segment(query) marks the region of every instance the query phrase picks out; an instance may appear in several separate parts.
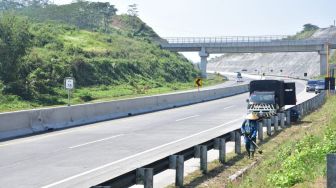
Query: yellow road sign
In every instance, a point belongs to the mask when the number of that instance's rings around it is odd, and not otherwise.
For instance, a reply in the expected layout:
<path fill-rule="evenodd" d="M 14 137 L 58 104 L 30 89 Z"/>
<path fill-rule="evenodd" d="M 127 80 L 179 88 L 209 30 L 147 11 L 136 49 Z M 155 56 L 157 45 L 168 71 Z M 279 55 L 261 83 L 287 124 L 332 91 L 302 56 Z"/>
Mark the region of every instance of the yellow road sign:
<path fill-rule="evenodd" d="M 200 78 L 196 78 L 195 81 L 195 85 L 199 87 L 203 86 L 202 85 L 202 79 Z"/>

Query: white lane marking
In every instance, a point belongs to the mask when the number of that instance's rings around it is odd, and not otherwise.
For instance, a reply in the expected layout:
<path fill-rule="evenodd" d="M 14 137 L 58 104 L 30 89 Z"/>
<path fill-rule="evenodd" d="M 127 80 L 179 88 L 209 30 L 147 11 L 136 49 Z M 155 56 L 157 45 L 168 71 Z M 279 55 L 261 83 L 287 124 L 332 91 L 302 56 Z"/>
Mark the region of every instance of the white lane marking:
<path fill-rule="evenodd" d="M 227 109 L 235 106 L 236 105 L 232 105 L 224 108 L 222 109 Z"/>
<path fill-rule="evenodd" d="M 239 118 L 234 120 L 233 120 L 223 124 L 217 126 L 200 132 L 183 138 L 175 141 L 158 146 L 133 155 L 127 157 L 98 167 L 81 173 L 67 178 L 53 183 L 42 187 L 40 188 L 48 188 L 53 187 L 60 184 L 67 182 L 74 179 L 91 173 L 102 169 L 113 165 L 119 163 L 136 157 L 150 152 L 167 146 L 171 145 L 176 143 L 196 136 L 213 130 L 227 125 L 233 123 L 237 121 L 240 121 L 244 118 Z"/>
<path fill-rule="evenodd" d="M 110 139 L 119 137 L 125 135 L 123 134 L 119 134 L 121 135 L 117 135 L 102 139 L 89 142 L 81 144 L 74 146 L 69 147 L 69 149 L 72 149 L 84 146 L 95 143 L 108 140 Z"/>
<path fill-rule="evenodd" d="M 184 117 L 186 118 L 177 119 L 176 122 L 181 121 L 192 118 L 198 117 L 201 115 L 192 115 L 194 116 Z"/>
<path fill-rule="evenodd" d="M 7 141 L 10 143 L 8 143 L 0 144 L 0 147 L 8 146 L 13 145 L 25 143 L 36 141 L 46 138 L 49 138 L 54 136 L 63 135 L 69 133 L 77 131 L 75 130 L 72 130 L 68 131 L 62 131 L 58 133 L 46 133 L 46 135 L 39 135 L 33 136 L 30 138 L 22 138 L 22 140 Z"/>

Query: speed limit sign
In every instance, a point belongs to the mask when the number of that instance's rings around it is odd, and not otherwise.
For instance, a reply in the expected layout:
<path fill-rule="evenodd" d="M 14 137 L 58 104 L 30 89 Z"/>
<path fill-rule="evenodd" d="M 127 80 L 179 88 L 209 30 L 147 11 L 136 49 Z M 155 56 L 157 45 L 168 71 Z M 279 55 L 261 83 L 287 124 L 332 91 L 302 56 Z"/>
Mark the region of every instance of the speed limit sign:
<path fill-rule="evenodd" d="M 70 100 L 71 94 L 71 90 L 74 89 L 74 79 L 71 77 L 66 77 L 64 80 L 65 89 L 67 90 L 68 96 L 68 106 L 70 106 Z"/>
<path fill-rule="evenodd" d="M 70 77 L 66 77 L 68 78 L 65 78 L 65 88 L 70 90 L 74 88 L 74 79 Z"/>

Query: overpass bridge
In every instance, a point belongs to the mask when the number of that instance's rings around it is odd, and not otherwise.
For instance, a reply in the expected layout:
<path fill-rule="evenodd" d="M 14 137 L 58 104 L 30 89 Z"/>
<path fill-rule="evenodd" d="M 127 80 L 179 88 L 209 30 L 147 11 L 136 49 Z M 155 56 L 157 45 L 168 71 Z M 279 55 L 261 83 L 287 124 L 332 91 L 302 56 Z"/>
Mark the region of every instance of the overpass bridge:
<path fill-rule="evenodd" d="M 289 52 L 317 52 L 320 56 L 320 74 L 324 76 L 327 72 L 327 59 L 330 49 L 336 49 L 336 38 L 320 38 L 298 39 L 293 39 L 293 37 L 287 36 L 238 36 L 236 37 L 185 37 L 165 38 L 161 43 L 161 48 L 176 52 L 198 52 L 201 59 L 200 67 L 203 77 L 206 77 L 207 58 L 209 54 L 228 53 L 266 53 Z"/>

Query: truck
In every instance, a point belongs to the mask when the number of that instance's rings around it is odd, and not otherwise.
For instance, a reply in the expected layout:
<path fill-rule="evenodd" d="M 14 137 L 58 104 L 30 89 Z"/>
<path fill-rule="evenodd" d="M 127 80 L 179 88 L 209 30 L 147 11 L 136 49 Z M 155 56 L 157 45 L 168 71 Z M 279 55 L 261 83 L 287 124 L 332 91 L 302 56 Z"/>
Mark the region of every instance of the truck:
<path fill-rule="evenodd" d="M 249 99 L 247 99 L 248 106 L 247 104 L 248 113 L 256 113 L 259 117 L 266 118 L 276 114 L 276 113 L 284 111 L 285 105 L 296 105 L 296 93 L 295 82 L 285 82 L 282 80 L 254 80 L 250 82 L 249 89 L 250 94 Z"/>

